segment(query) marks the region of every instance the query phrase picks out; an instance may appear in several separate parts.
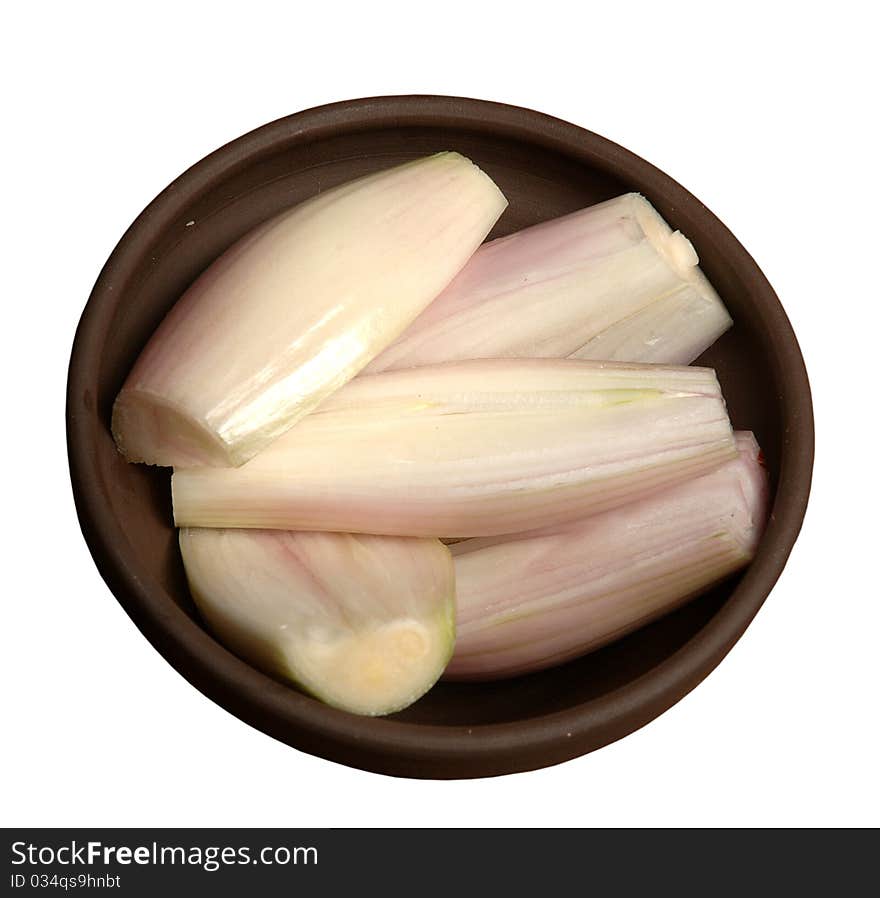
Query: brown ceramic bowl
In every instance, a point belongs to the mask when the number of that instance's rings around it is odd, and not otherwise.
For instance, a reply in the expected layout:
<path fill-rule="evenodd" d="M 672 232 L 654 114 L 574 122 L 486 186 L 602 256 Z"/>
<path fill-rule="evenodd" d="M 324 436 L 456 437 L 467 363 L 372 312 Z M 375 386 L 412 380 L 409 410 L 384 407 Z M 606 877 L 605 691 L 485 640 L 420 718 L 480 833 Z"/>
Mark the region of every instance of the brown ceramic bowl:
<path fill-rule="evenodd" d="M 67 403 L 67 432 L 72 483 L 82 530 L 102 576 L 137 626 L 165 658 L 198 689 L 244 721 L 301 750 L 364 769 L 402 776 L 445 778 L 495 775 L 555 764 L 617 740 L 656 717 L 694 688 L 723 658 L 751 621 L 779 577 L 801 525 L 810 489 L 813 446 L 812 412 L 808 380 L 796 339 L 777 297 L 754 261 L 721 222 L 685 189 L 639 157 L 591 132 L 534 111 L 470 99 L 405 96 L 350 101 L 301 112 L 240 137 L 186 171 L 151 203 L 124 235 L 100 275 L 78 326 L 70 364 Z M 168 470 L 126 464 L 116 452 L 109 430 L 111 403 L 145 341 L 186 286 L 238 237 L 268 217 L 322 189 L 400 161 L 450 148 L 473 158 L 499 185 L 511 203 L 492 236 L 498 236 L 628 191 L 638 190 L 694 242 L 704 269 L 728 305 L 736 326 L 700 360 L 717 369 L 735 427 L 754 429 L 766 455 L 774 496 L 772 517 L 755 560 L 746 571 L 673 614 L 594 654 L 545 672 L 489 684 L 440 684 L 412 707 L 390 718 L 366 719 L 333 709 L 255 670 L 222 647 L 202 627 L 187 590 L 172 522 Z"/>

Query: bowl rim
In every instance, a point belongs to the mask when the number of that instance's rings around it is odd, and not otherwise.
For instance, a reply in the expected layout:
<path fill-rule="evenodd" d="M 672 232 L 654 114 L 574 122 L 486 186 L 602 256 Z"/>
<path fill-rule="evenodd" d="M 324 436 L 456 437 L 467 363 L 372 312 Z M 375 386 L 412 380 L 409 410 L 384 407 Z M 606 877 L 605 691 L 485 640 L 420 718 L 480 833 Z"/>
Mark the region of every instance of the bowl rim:
<path fill-rule="evenodd" d="M 75 503 L 83 535 L 102 577 L 139 629 L 178 672 L 214 701 L 250 725 L 300 750 L 365 770 L 400 776 L 442 779 L 497 775 L 545 767 L 590 752 L 638 729 L 679 701 L 716 667 L 746 629 L 780 575 L 801 527 L 809 498 L 814 450 L 813 416 L 809 381 L 797 340 L 777 296 L 756 263 L 722 222 L 672 178 L 630 151 L 586 129 L 530 109 L 479 99 L 428 95 L 401 95 L 353 99 L 316 107 L 278 119 L 232 140 L 185 171 L 152 201 L 125 232 L 100 273 L 83 312 L 74 339 L 68 371 L 66 416 L 69 465 Z M 615 690 L 571 708 L 519 721 L 466 726 L 445 726 L 357 716 L 338 711 L 269 678 L 228 652 L 171 600 L 119 537 L 119 526 L 108 504 L 92 436 L 96 412 L 83 398 L 96 395 L 97 360 L 115 310 L 125 292 L 117 286 L 128 282 L 150 244 L 209 185 L 284 145 L 309 142 L 332 134 L 398 127 L 437 127 L 443 125 L 527 140 L 557 150 L 632 183 L 675 210 L 691 208 L 700 214 L 700 240 L 718 249 L 756 300 L 759 324 L 775 335 L 774 357 L 770 360 L 781 394 L 783 440 L 776 498 L 759 552 L 722 608 L 685 644 L 645 674 Z"/>

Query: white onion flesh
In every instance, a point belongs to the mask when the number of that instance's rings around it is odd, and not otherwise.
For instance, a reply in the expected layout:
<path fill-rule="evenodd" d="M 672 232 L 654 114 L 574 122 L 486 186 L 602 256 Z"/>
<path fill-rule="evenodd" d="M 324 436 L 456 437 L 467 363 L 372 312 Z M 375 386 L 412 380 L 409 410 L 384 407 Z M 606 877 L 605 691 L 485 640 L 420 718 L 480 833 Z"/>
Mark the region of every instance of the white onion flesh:
<path fill-rule="evenodd" d="M 735 456 L 733 435 L 715 375 L 710 369 L 630 365 L 570 360 L 523 359 L 460 362 L 362 377 L 352 382 L 249 463 L 239 468 L 178 468 L 171 479 L 175 519 L 178 526 L 337 531 L 419 536 L 479 536 L 514 532 L 569 520 L 624 503 L 648 490 L 703 473 Z"/>
<path fill-rule="evenodd" d="M 360 715 L 381 715 L 406 707 L 427 691 L 439 678 L 454 648 L 454 572 L 449 550 L 436 540 L 277 531 L 182 529 L 180 545 L 191 592 L 198 609 L 220 641 L 245 660 L 271 674 L 297 684 L 326 703 Z"/>
<path fill-rule="evenodd" d="M 117 398 L 113 413 L 113 433 L 121 452 L 131 461 L 162 465 L 239 465 L 254 456 L 351 378 L 395 339 L 449 283 L 478 247 L 508 203 L 493 182 L 470 161 L 456 153 L 440 153 L 326 191 L 261 225 L 216 260 L 174 305 L 141 354 Z"/>
<path fill-rule="evenodd" d="M 733 323 L 720 298 L 699 268 L 697 255 L 687 238 L 671 228 L 647 200 L 637 194 L 628 194 L 487 243 L 478 250 L 462 271 L 405 332 L 364 370 L 369 373 L 471 358 L 568 357 L 688 365 Z"/>

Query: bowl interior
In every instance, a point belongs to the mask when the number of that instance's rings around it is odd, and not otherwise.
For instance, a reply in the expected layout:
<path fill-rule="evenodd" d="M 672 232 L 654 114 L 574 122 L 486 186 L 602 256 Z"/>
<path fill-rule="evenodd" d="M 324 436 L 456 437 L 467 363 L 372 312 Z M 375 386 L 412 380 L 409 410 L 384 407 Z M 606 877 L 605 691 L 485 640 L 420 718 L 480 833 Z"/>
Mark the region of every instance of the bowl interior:
<path fill-rule="evenodd" d="M 125 281 L 97 363 L 96 394 L 81 397 L 86 408 L 96 410 L 100 425 L 93 438 L 105 494 L 119 530 L 139 564 L 173 603 L 198 622 L 185 582 L 171 517 L 169 471 L 126 464 L 116 452 L 108 429 L 112 402 L 135 358 L 160 320 L 192 280 L 236 239 L 268 217 L 318 192 L 363 174 L 430 153 L 453 148 L 475 160 L 498 184 L 511 203 L 491 236 L 498 236 L 632 190 L 642 191 L 675 227 L 679 227 L 693 240 L 705 271 L 721 294 L 737 324 L 699 361 L 717 369 L 735 427 L 754 430 L 765 453 L 774 491 L 778 479 L 782 438 L 772 359 L 772 339 L 762 328 L 746 286 L 698 223 L 697 210 L 676 208 L 649 183 L 621 180 L 609 170 L 536 138 L 448 124 L 365 128 L 326 134 L 305 142 L 287 141 L 244 159 L 187 201 L 174 221 L 159 228 Z M 546 672 L 489 684 L 441 684 L 396 718 L 403 721 L 451 727 L 515 722 L 582 705 L 644 675 L 695 636 L 729 598 L 738 578 L 733 578 L 682 609 L 600 651 Z"/>

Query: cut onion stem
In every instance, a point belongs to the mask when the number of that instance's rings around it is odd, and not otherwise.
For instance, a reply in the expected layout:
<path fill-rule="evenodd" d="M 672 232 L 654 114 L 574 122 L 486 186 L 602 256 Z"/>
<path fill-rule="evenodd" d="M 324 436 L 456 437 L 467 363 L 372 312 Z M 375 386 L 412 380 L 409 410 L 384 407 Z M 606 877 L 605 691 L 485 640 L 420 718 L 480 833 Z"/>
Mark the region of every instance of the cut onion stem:
<path fill-rule="evenodd" d="M 684 235 L 672 229 L 646 199 L 634 192 L 495 240 L 481 247 L 458 276 L 406 331 L 365 369 L 368 373 L 470 358 L 564 357 L 689 364 L 717 339 L 732 323 L 721 299 L 699 269 L 697 253 Z"/>
<path fill-rule="evenodd" d="M 239 465 L 251 458 L 351 378 L 405 329 L 463 267 L 507 205 L 504 197 L 491 180 L 466 158 L 450 151 L 393 168 L 329 190 L 267 222 L 238 241 L 199 277 L 170 311 L 141 354 L 114 404 L 112 428 L 118 447 L 129 461 L 161 465 Z"/>
<path fill-rule="evenodd" d="M 296 684 L 326 703 L 360 715 L 380 715 L 403 709 L 424 694 L 440 676 L 452 652 L 454 641 L 454 573 L 449 551 L 437 540 L 272 531 L 182 529 L 180 544 L 191 593 L 208 626 L 225 645 L 243 659 L 270 674 Z"/>
<path fill-rule="evenodd" d="M 736 455 L 732 431 L 713 370 L 566 360 L 523 359 L 460 362 L 358 377 L 248 464 L 238 469 L 188 468 L 175 470 L 172 485 L 175 520 L 179 526 L 337 531 L 420 536 L 479 536 L 515 532 L 569 520 L 628 502 L 649 490 L 702 474 Z"/>
<path fill-rule="evenodd" d="M 451 547 L 457 573 L 458 633 L 455 653 L 445 675 L 457 679 L 493 679 L 521 674 L 555 665 L 593 650 L 674 609 L 748 563 L 754 555 L 768 513 L 768 484 L 753 434 L 737 432 L 738 457 L 710 473 L 655 493 L 619 508 L 561 526 L 516 535 L 460 542 Z"/>

